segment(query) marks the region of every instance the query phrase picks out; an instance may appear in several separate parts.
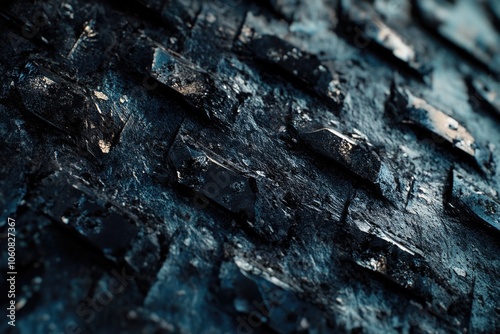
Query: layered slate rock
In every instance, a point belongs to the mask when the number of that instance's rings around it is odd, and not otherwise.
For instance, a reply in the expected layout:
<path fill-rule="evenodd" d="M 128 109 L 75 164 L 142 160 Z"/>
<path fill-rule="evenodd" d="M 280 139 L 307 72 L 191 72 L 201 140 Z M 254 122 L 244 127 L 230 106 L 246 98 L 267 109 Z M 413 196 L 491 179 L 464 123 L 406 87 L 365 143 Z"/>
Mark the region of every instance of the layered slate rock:
<path fill-rule="evenodd" d="M 235 92 L 229 85 L 224 83 L 214 76 L 206 71 L 198 67 L 181 56 L 175 53 L 159 47 L 154 50 L 153 60 L 151 66 L 151 76 L 163 84 L 181 94 L 185 101 L 195 108 L 199 110 L 209 119 L 221 121 L 228 121 L 233 118 L 237 110 L 239 103 Z"/>
<path fill-rule="evenodd" d="M 435 31 L 441 36 L 465 51 L 491 70 L 496 73 L 500 73 L 500 34 L 495 30 L 493 22 L 486 19 L 485 6 L 473 0 L 440 1 L 426 0 L 418 0 L 416 3 L 416 9 L 422 20 L 429 28 Z M 469 26 L 469 22 L 474 22 L 474 27 Z"/>
<path fill-rule="evenodd" d="M 378 154 L 373 150 L 363 145 L 331 128 L 325 128 L 309 132 L 302 132 L 300 136 L 312 149 L 321 155 L 332 160 L 353 172 L 353 173 L 375 185 L 386 198 L 394 201 L 397 191 L 397 184 L 393 174 L 387 166 L 381 160 Z"/>
<path fill-rule="evenodd" d="M 398 33 L 388 26 L 376 12 L 372 6 L 366 1 L 341 0 L 342 18 L 343 28 L 355 36 L 354 41 L 355 46 L 362 49 L 366 47 L 372 42 L 379 47 L 391 54 L 393 58 L 398 60 L 421 74 L 427 74 L 431 69 L 423 63 L 413 46 L 403 39 Z"/>
<path fill-rule="evenodd" d="M 221 256 L 221 239 L 219 235 L 203 226 L 188 224 L 177 233 L 166 251 L 170 254 L 163 263 L 155 278 L 155 282 L 145 296 L 142 308 L 146 315 L 154 314 L 159 327 L 156 331 L 167 333 L 188 333 L 217 332 L 221 326 L 225 328 L 235 328 L 234 320 L 225 312 L 221 312 L 219 297 L 210 292 L 215 288 L 215 277 L 217 273 L 218 265 L 212 260 Z M 180 312 L 184 315 L 180 319 L 176 312 Z M 165 299 L 173 302 L 166 303 Z"/>
<path fill-rule="evenodd" d="M 245 176 L 244 173 L 238 170 L 233 166 L 213 154 L 207 153 L 185 134 L 180 131 L 168 153 L 169 162 L 174 166 L 177 177 L 177 182 L 182 185 L 194 190 L 196 194 L 193 198 L 193 204 L 199 209 L 204 208 L 210 203 L 214 203 L 233 213 L 244 217 L 250 219 L 254 218 L 254 208 L 256 197 L 256 187 L 254 178 Z"/>
<path fill-rule="evenodd" d="M 492 196 L 479 189 L 468 181 L 465 176 L 452 169 L 451 174 L 448 196 L 448 207 L 452 213 L 457 215 L 466 221 L 482 224 L 500 233 L 500 201 Z"/>
<path fill-rule="evenodd" d="M 489 150 L 478 143 L 469 130 L 453 118 L 449 116 L 444 112 L 436 108 L 423 99 L 416 97 L 406 89 L 398 87 L 394 84 L 392 88 L 391 97 L 389 103 L 390 106 L 402 122 L 415 125 L 428 131 L 434 134 L 453 145 L 458 150 L 474 160 L 481 169 L 485 172 L 489 172 L 489 168 L 492 163 L 492 158 Z"/>

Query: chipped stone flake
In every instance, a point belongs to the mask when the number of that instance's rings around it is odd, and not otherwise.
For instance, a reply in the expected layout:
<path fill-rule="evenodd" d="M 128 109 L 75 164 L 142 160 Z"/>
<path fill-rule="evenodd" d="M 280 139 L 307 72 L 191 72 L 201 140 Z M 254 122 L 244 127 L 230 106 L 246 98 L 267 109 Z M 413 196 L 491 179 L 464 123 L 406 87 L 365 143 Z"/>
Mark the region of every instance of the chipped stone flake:
<path fill-rule="evenodd" d="M 488 195 L 465 180 L 466 178 L 453 169 L 452 174 L 448 204 L 452 213 L 460 213 L 460 217 L 465 220 L 473 221 L 481 223 L 498 231 L 500 231 L 500 201 Z"/>
<path fill-rule="evenodd" d="M 255 195 L 253 184 L 254 180 L 226 164 L 218 157 L 208 155 L 191 140 L 185 134 L 179 133 L 169 152 L 169 159 L 175 168 L 178 177 L 177 182 L 195 190 L 198 194 L 193 199 L 194 205 L 203 208 L 207 205 L 209 201 L 213 202 L 236 214 L 241 214 L 246 218 L 253 219 L 254 215 Z"/>
<path fill-rule="evenodd" d="M 485 11 L 486 6 L 480 1 L 468 0 L 442 1 L 424 0 L 415 1 L 417 11 L 425 24 L 436 31 L 439 35 L 453 43 L 474 57 L 480 62 L 496 73 L 500 73 L 500 35 L 491 22 L 484 17 L 488 15 Z M 469 23 L 474 21 L 474 25 Z"/>
<path fill-rule="evenodd" d="M 422 74 L 426 74 L 430 69 L 422 63 L 413 47 L 407 42 L 395 31 L 388 26 L 379 16 L 373 8 L 363 1 L 340 0 L 343 11 L 343 19 L 349 24 L 353 26 L 356 47 L 365 48 L 370 43 L 358 41 L 359 33 L 362 33 L 364 38 L 375 43 L 391 52 L 394 57 L 400 60 L 411 68 Z"/>
<path fill-rule="evenodd" d="M 155 49 L 151 68 L 151 76 L 168 87 L 180 93 L 187 102 L 199 110 L 210 119 L 214 118 L 221 121 L 230 121 L 233 117 L 238 105 L 238 100 L 234 91 L 214 76 L 185 59 L 179 55 L 162 48 L 158 47 Z"/>
<path fill-rule="evenodd" d="M 391 200 L 396 200 L 397 185 L 393 174 L 380 158 L 373 150 L 363 146 L 352 139 L 333 129 L 329 128 L 324 128 L 310 132 L 302 132 L 301 136 L 304 141 L 312 147 L 315 151 L 324 156 L 331 159 L 350 170 L 357 175 L 369 181 L 378 187 L 382 194 Z"/>
<path fill-rule="evenodd" d="M 98 91 L 94 91 L 94 94 L 98 99 L 105 100 L 105 101 L 109 100 L 108 96 L 107 96 L 103 93 Z"/>
<path fill-rule="evenodd" d="M 255 57 L 262 61 L 275 66 L 299 82 L 306 85 L 306 87 L 311 88 L 317 93 L 327 97 L 339 106 L 344 98 L 338 88 L 339 82 L 334 77 L 331 71 L 325 67 L 316 56 L 305 51 L 299 49 L 286 41 L 275 36 L 267 35 L 255 36 L 247 43 L 247 45 Z"/>
<path fill-rule="evenodd" d="M 98 143 L 100 148 L 102 152 L 102 153 L 106 154 L 110 152 L 111 147 L 111 143 L 105 141 L 101 139 L 100 139 Z"/>
<path fill-rule="evenodd" d="M 472 158 L 483 171 L 489 172 L 488 167 L 491 162 L 488 149 L 478 143 L 470 132 L 459 122 L 442 111 L 434 107 L 421 98 L 416 97 L 407 90 L 397 87 L 393 87 L 391 101 L 395 113 L 401 118 L 403 122 L 416 125 L 429 131 L 442 138 L 464 153 Z"/>

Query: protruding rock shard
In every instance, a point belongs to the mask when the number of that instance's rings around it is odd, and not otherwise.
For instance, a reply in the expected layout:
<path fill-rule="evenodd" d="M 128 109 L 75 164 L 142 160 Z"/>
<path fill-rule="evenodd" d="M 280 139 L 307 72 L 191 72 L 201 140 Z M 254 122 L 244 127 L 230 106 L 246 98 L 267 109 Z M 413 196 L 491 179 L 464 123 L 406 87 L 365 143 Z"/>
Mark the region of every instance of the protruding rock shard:
<path fill-rule="evenodd" d="M 416 125 L 435 134 L 444 140 L 450 143 L 457 149 L 474 159 L 481 170 L 488 173 L 491 162 L 491 158 L 489 150 L 480 146 L 472 135 L 466 128 L 453 118 L 429 104 L 426 101 L 411 94 L 408 90 L 397 87 L 395 83 L 392 88 L 392 95 L 389 103 L 402 122 Z"/>
<path fill-rule="evenodd" d="M 253 36 L 253 38 L 246 43 L 250 51 L 257 59 L 270 65 L 274 65 L 289 77 L 294 79 L 321 96 L 325 96 L 331 99 L 335 104 L 340 105 L 343 99 L 341 91 L 337 88 L 338 82 L 334 77 L 329 69 L 314 55 L 300 49 L 278 37 L 270 35 Z"/>
<path fill-rule="evenodd" d="M 159 47 L 155 49 L 151 69 L 151 76 L 163 84 L 181 94 L 187 103 L 202 111 L 207 118 L 222 121 L 230 121 L 236 112 L 239 103 L 236 94 L 230 86 L 223 83 L 211 74 L 185 59 L 179 55 Z"/>
<path fill-rule="evenodd" d="M 331 128 L 325 128 L 313 131 L 301 133 L 302 139 L 321 155 L 332 160 L 350 170 L 355 174 L 375 185 L 385 197 L 391 200 L 396 200 L 397 184 L 393 174 L 387 166 L 381 160 L 377 153 L 361 144 Z"/>
<path fill-rule="evenodd" d="M 200 208 L 206 207 L 210 201 L 215 203 L 233 213 L 242 215 L 246 218 L 251 219 L 254 217 L 254 207 L 256 198 L 255 191 L 255 180 L 223 162 L 222 159 L 207 154 L 200 148 L 189 142 L 189 137 L 181 133 L 179 133 L 169 152 L 169 159 L 175 169 L 178 183 L 194 190 L 196 194 L 193 199 L 194 205 Z"/>
<path fill-rule="evenodd" d="M 43 124 L 50 128 L 55 129 L 67 135 L 78 147 L 86 149 L 95 156 L 99 156 L 103 153 L 109 153 L 124 126 L 124 122 L 117 113 L 105 109 L 101 110 L 89 97 L 96 94 L 87 92 L 78 86 L 70 82 L 53 72 L 29 62 L 26 66 L 26 71 L 21 74 L 16 86 L 21 101 L 26 111 L 33 116 L 41 120 Z"/>
<path fill-rule="evenodd" d="M 393 57 L 408 65 L 412 69 L 423 75 L 427 74 L 430 69 L 422 63 L 413 47 L 408 43 L 397 33 L 387 25 L 368 2 L 364 1 L 341 0 L 342 14 L 342 18 L 349 27 L 354 30 L 354 43 L 357 47 L 362 48 L 366 47 L 372 42 L 391 53 Z"/>
<path fill-rule="evenodd" d="M 493 87 L 483 80 L 475 78 L 468 78 L 467 81 L 469 88 L 472 103 L 478 102 L 483 104 L 487 109 L 489 109 L 498 116 L 500 117 L 500 91 L 495 90 Z"/>
<path fill-rule="evenodd" d="M 434 30 L 441 36 L 465 51 L 487 67 L 492 71 L 496 73 L 500 73 L 500 36 L 495 29 L 493 24 L 488 20 L 484 19 L 487 14 L 484 9 L 487 7 L 481 2 L 470 0 L 442 1 L 424 0 L 415 1 L 417 10 L 422 20 L 429 28 Z M 469 26 L 470 22 L 474 22 L 473 27 Z"/>
<path fill-rule="evenodd" d="M 74 42 L 66 57 L 70 64 L 77 69 L 80 74 L 85 75 L 96 72 L 99 68 L 107 59 L 112 49 L 117 43 L 116 37 L 111 32 L 101 29 L 94 19 L 87 21 L 78 38 Z"/>
<path fill-rule="evenodd" d="M 36 199 L 32 205 L 36 210 L 38 205 L 45 214 L 53 219 L 58 225 L 63 227 L 92 245 L 110 260 L 115 261 L 122 260 L 134 241 L 140 229 L 137 225 L 133 216 L 123 211 L 118 207 L 103 199 L 96 198 L 91 189 L 86 189 L 71 175 L 55 173 L 42 181 L 42 185 L 36 192 Z"/>
<path fill-rule="evenodd" d="M 458 213 L 463 219 L 481 223 L 500 232 L 500 202 L 496 199 L 482 191 L 467 181 L 464 176 L 452 169 L 451 176 L 451 183 L 448 196 L 448 205 L 453 213 Z"/>

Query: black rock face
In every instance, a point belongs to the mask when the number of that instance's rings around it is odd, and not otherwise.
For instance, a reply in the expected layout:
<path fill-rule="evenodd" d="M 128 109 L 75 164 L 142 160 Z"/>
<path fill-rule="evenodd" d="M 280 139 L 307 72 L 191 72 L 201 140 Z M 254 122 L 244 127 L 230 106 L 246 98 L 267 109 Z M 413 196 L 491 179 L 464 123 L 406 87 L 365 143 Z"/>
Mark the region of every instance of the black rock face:
<path fill-rule="evenodd" d="M 16 275 L 15 297 L 0 300 L 3 311 L 14 301 L 15 328 L 2 313 L 1 333 L 495 333 L 500 330 L 500 258 L 500 194 L 499 12 L 498 1 L 384 0 L 362 1 L 340 0 L 212 0 L 42 1 L 20 0 L 0 3 L 0 233 L 1 275 Z M 10 267 L 9 234 L 15 221 L 15 268 Z M 0 289 L 6 295 L 12 285 L 3 279 Z"/>

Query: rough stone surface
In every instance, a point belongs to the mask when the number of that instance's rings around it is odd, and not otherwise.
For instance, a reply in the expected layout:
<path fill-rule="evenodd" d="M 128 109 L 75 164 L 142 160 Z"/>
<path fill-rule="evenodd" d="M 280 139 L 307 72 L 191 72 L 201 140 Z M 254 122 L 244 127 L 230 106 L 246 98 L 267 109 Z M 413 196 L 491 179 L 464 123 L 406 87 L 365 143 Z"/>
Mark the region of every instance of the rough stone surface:
<path fill-rule="evenodd" d="M 1 333 L 494 333 L 500 331 L 500 253 L 499 232 L 500 150 L 498 1 L 384 0 L 362 1 L 328 0 L 212 0 L 43 1 L 21 0 L 0 3 L 0 164 L 0 235 L 4 242 L 8 216 L 16 220 L 17 317 L 15 329 L 0 321 Z M 1 242 L 0 271 L 7 272 L 7 247 Z M 4 280 L 0 285 L 3 294 L 8 290 Z"/>

